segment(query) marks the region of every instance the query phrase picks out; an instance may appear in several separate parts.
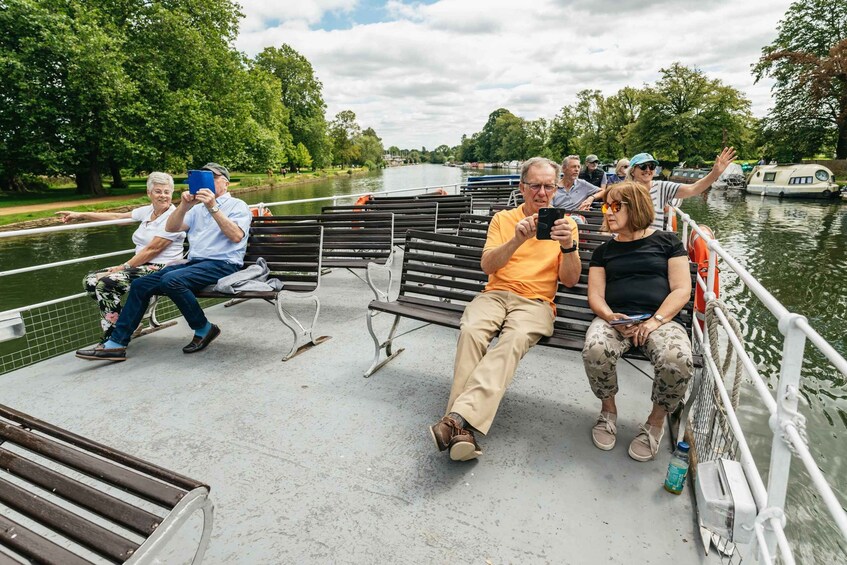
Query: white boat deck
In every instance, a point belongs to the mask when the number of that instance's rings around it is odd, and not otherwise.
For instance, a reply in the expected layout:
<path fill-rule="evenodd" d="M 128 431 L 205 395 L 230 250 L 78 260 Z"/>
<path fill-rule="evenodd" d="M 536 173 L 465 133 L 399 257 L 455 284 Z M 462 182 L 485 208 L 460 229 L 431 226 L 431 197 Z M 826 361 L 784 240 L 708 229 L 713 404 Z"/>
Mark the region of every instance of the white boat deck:
<path fill-rule="evenodd" d="M 611 453 L 595 449 L 588 434 L 600 405 L 589 390 L 579 353 L 537 346 L 524 359 L 489 434 L 479 439 L 485 455 L 478 462 L 456 463 L 437 451 L 426 428 L 442 416 L 451 380 L 456 331 L 431 325 L 396 341 L 407 350 L 368 380 L 361 377 L 374 353 L 364 317 L 371 294 L 366 284 L 344 270 L 335 270 L 321 279 L 322 310 L 317 333 L 333 339 L 284 363 L 279 360 L 290 344 L 291 333 L 280 324 L 271 305 L 258 301 L 209 309 L 209 317 L 224 333 L 206 351 L 188 357 L 180 351 L 192 334 L 184 323 L 135 340 L 125 363 L 86 362 L 68 354 L 2 376 L 0 402 L 209 484 L 215 507 L 214 531 L 204 563 L 699 563 L 718 559 L 703 557 L 690 486 L 678 497 L 661 488 L 671 451 L 667 432 L 657 461 L 639 464 L 628 457 L 626 447 L 650 409 L 650 380 L 625 362 L 620 366 L 619 444 Z"/>

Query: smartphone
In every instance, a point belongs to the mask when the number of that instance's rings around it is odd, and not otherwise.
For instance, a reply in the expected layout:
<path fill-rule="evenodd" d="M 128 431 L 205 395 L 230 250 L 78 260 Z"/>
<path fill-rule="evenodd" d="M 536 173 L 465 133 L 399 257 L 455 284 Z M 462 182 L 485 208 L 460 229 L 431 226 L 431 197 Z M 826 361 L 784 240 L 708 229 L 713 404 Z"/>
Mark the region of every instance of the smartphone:
<path fill-rule="evenodd" d="M 536 238 L 540 240 L 551 240 L 551 230 L 555 221 L 566 216 L 566 212 L 564 209 L 556 208 L 541 208 L 538 213 L 537 229 Z"/>
<path fill-rule="evenodd" d="M 608 323 L 613 326 L 617 325 L 621 325 L 636 324 L 646 320 L 652 317 L 652 314 L 636 314 L 638 315 L 629 316 L 626 318 L 613 320 Z"/>
<path fill-rule="evenodd" d="M 198 191 L 204 188 L 211 190 L 214 194 L 215 190 L 214 183 L 214 176 L 211 171 L 203 170 L 189 170 L 188 173 L 187 183 L 189 184 L 189 194 L 197 194 Z"/>

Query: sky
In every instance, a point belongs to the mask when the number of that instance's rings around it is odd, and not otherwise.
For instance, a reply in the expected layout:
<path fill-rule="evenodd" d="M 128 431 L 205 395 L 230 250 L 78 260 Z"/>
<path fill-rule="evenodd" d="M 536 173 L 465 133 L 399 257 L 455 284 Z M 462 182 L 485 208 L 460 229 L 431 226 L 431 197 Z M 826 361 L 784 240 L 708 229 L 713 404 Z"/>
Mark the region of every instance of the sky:
<path fill-rule="evenodd" d="M 373 127 L 386 147 L 415 148 L 459 145 L 462 135 L 481 131 L 490 112 L 502 107 L 525 119 L 552 119 L 563 106 L 573 104 L 580 89 L 598 89 L 607 97 L 626 86 L 640 87 L 657 82 L 661 70 L 676 62 L 700 69 L 708 76 L 740 90 L 751 102 L 754 116 L 764 117 L 772 103 L 769 79 L 755 83 L 750 68 L 776 36 L 777 26 L 791 2 L 784 0 L 528 0 L 444 0 L 412 1 L 390 0 L 241 0 L 244 15 L 235 47 L 251 57 L 266 47 L 288 44 L 310 61 L 322 86 L 329 120 L 339 111 L 352 109 L 361 128 Z"/>

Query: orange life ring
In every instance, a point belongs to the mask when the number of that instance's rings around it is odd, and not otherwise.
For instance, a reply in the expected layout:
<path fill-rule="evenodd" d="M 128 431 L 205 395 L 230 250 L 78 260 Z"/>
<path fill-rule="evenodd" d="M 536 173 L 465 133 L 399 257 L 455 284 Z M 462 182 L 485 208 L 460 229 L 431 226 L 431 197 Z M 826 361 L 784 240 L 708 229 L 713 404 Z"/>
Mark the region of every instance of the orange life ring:
<path fill-rule="evenodd" d="M 355 203 L 355 206 L 362 207 L 370 203 L 373 197 L 371 194 L 369 194 L 359 197 Z M 354 211 L 358 212 L 362 211 L 362 208 L 355 208 Z"/>
<path fill-rule="evenodd" d="M 259 209 L 261 208 L 251 208 L 251 213 L 253 217 L 258 217 L 259 215 Z M 271 211 L 267 208 L 263 208 L 263 213 L 260 215 L 265 216 L 271 216 L 273 215 Z"/>
<path fill-rule="evenodd" d="M 442 188 L 439 188 L 432 192 L 434 193 L 431 194 L 445 196 L 449 194 L 446 190 Z"/>
<path fill-rule="evenodd" d="M 697 232 L 693 231 L 689 234 L 688 243 L 688 254 L 691 261 L 697 264 L 698 275 L 706 282 L 708 273 L 709 252 L 707 241 L 700 236 Z M 694 303 L 695 315 L 702 330 L 704 328 L 706 303 L 703 288 L 697 285 L 695 292 L 695 299 Z M 720 291 L 719 270 L 716 265 L 714 279 L 713 288 L 716 298 L 720 296 Z M 711 229 L 707 226 L 699 226 L 710 238 L 714 239 L 714 235 Z"/>

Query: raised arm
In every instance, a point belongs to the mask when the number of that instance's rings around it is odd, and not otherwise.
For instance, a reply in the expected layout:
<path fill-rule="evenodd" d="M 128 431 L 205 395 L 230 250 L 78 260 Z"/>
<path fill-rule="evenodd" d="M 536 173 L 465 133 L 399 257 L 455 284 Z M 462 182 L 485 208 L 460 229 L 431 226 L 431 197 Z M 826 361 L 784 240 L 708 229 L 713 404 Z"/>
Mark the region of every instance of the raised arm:
<path fill-rule="evenodd" d="M 165 231 L 170 232 L 188 231 L 189 227 L 184 221 L 187 213 L 193 206 L 200 202 L 186 190 L 180 195 L 180 203 L 174 211 L 168 217 L 164 227 Z"/>
<path fill-rule="evenodd" d="M 101 221 L 131 218 L 131 212 L 84 212 L 62 211 L 58 211 L 54 213 L 58 215 L 63 223 L 67 223 L 80 220 L 97 221 Z"/>
<path fill-rule="evenodd" d="M 676 198 L 687 198 L 693 196 L 699 195 L 712 185 L 726 169 L 731 162 L 736 158 L 736 150 L 732 147 L 725 147 L 719 156 L 718 155 L 712 168 L 708 175 L 692 184 L 686 185 L 681 185 L 677 191 Z"/>

